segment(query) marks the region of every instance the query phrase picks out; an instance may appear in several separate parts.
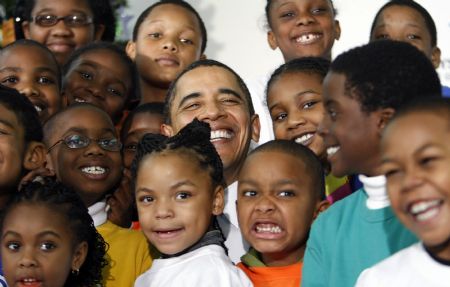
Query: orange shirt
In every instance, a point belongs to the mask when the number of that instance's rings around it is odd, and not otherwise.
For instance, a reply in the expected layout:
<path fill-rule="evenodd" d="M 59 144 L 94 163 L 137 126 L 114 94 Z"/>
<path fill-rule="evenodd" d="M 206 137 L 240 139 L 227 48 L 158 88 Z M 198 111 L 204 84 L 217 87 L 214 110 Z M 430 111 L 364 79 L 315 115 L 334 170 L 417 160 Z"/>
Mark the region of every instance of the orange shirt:
<path fill-rule="evenodd" d="M 243 270 L 252 282 L 255 287 L 299 287 L 300 285 L 302 262 L 287 266 L 275 267 L 249 267 L 241 262 L 236 265 L 242 270 Z"/>

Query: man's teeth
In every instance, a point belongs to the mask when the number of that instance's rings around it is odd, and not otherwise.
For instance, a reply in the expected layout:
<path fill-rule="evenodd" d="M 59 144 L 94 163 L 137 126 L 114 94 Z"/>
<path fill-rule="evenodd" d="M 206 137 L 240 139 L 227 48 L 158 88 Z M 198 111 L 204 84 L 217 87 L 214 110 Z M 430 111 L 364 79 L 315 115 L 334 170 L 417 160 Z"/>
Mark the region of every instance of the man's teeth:
<path fill-rule="evenodd" d="M 335 147 L 331 147 L 327 148 L 327 155 L 330 156 L 334 155 L 340 148 L 340 146 L 333 146 Z"/>
<path fill-rule="evenodd" d="M 270 233 L 281 233 L 282 230 L 281 229 L 278 225 L 266 224 L 261 224 L 256 226 L 256 230 L 259 234 L 259 232 Z"/>
<path fill-rule="evenodd" d="M 320 37 L 320 35 L 318 34 L 314 34 L 310 33 L 312 34 L 306 34 L 299 36 L 296 40 L 297 43 L 307 44 L 312 42 Z"/>
<path fill-rule="evenodd" d="M 106 169 L 102 167 L 96 166 L 91 166 L 93 167 L 88 167 L 82 168 L 82 172 L 90 174 L 96 174 L 94 175 L 103 174 L 106 172 Z"/>
<path fill-rule="evenodd" d="M 305 145 L 308 140 L 313 137 L 314 134 L 313 133 L 309 133 L 307 134 L 306 134 L 300 137 L 295 139 L 295 142 L 299 144 Z"/>
<path fill-rule="evenodd" d="M 210 138 L 211 141 L 218 140 L 223 138 L 228 139 L 232 137 L 232 135 L 229 131 L 225 130 L 214 130 L 216 131 L 211 131 Z"/>
<path fill-rule="evenodd" d="M 430 201 L 424 201 L 413 204 L 409 209 L 409 212 L 419 221 L 425 221 L 433 217 L 439 213 L 439 207 L 442 201 L 438 200 L 432 200 Z"/>

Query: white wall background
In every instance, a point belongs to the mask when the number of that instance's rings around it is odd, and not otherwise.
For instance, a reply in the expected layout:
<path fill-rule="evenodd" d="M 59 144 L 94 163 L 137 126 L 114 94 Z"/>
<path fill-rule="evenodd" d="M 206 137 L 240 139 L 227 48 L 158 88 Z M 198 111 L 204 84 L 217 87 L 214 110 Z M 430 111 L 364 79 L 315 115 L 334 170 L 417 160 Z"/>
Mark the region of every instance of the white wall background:
<path fill-rule="evenodd" d="M 208 58 L 216 59 L 232 67 L 244 78 L 255 78 L 275 68 L 283 62 L 281 53 L 270 49 L 266 40 L 265 18 L 264 9 L 267 0 L 186 0 L 197 9 L 205 22 L 208 34 L 208 43 L 206 51 Z M 337 18 L 340 22 L 342 31 L 341 38 L 335 45 L 333 49 L 333 55 L 337 55 L 342 52 L 355 46 L 364 44 L 368 42 L 370 26 L 377 11 L 387 0 L 333 0 L 334 4 L 338 12 Z M 415 0 L 427 9 L 435 20 L 438 32 L 438 44 L 442 52 L 442 62 L 438 71 L 443 84 L 450 87 L 450 0 Z M 135 20 L 143 10 L 155 2 L 155 0 L 129 0 L 129 6 L 124 12 L 124 19 L 130 20 L 124 27 L 124 38 L 130 38 Z"/>

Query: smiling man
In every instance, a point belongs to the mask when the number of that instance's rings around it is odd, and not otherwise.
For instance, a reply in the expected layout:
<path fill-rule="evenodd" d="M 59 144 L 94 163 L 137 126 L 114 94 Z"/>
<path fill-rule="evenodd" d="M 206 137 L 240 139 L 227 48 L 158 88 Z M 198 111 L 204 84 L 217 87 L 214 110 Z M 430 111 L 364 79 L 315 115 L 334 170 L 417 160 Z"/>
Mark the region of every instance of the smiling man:
<path fill-rule="evenodd" d="M 237 220 L 235 205 L 237 194 L 237 175 L 249 150 L 250 140 L 259 141 L 259 118 L 254 112 L 249 92 L 242 79 L 229 67 L 219 62 L 212 60 L 200 60 L 192 64 L 177 77 L 170 87 L 166 98 L 165 109 L 166 122 L 162 128 L 165 135 L 172 136 L 195 118 L 208 123 L 211 128 L 211 140 L 219 154 L 224 166 L 224 175 L 227 186 L 225 208 L 224 213 L 219 219 L 219 223 L 226 238 L 226 245 L 229 250 L 229 255 L 234 262 L 238 261 L 241 255 L 245 253 L 245 244 L 240 233 Z"/>

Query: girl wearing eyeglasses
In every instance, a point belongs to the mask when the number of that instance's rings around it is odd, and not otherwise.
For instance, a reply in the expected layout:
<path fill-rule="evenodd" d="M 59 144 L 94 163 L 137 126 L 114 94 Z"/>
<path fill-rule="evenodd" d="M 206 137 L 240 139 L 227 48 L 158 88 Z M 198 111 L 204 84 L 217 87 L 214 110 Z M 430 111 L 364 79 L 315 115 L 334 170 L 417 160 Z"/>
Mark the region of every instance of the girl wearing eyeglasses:
<path fill-rule="evenodd" d="M 25 20 L 22 25 L 25 38 L 35 40 L 47 46 L 55 55 L 59 64 L 64 65 L 71 53 L 75 50 L 93 41 L 98 40 L 113 41 L 115 30 L 115 20 L 109 0 L 25 0 L 24 16 Z"/>

